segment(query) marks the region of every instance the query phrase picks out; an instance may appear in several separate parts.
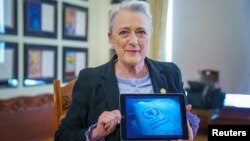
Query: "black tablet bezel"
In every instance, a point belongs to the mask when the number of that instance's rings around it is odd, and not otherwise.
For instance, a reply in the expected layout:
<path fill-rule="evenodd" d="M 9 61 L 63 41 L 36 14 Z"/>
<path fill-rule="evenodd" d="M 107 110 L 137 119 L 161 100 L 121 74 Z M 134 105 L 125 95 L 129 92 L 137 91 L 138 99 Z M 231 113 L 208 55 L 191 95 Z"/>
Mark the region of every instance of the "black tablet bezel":
<path fill-rule="evenodd" d="M 169 140 L 184 139 L 188 139 L 188 134 L 187 119 L 185 105 L 184 94 L 180 93 L 175 93 L 173 94 L 120 94 L 120 102 L 119 104 L 122 117 L 121 122 L 121 126 L 120 130 L 121 136 L 121 140 L 133 141 L 138 140 L 138 141 L 143 140 L 143 141 L 148 140 L 155 140 L 153 141 L 160 140 Z M 183 135 L 181 136 L 176 135 L 170 136 L 172 135 L 162 136 L 163 135 L 155 136 L 145 136 L 141 138 L 129 138 L 127 137 L 126 122 L 126 118 L 125 114 L 126 108 L 126 98 L 136 98 L 140 99 L 145 98 L 158 98 L 156 99 L 162 98 L 166 99 L 165 98 L 169 99 L 173 98 L 177 98 L 179 99 L 181 119 Z"/>

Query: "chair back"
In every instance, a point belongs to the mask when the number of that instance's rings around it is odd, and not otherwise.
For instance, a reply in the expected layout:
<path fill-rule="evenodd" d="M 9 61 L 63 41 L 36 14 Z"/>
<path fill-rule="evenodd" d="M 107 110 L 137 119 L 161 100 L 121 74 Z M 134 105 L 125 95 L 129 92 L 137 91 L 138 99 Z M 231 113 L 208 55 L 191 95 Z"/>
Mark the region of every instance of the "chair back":
<path fill-rule="evenodd" d="M 219 72 L 218 70 L 204 69 L 206 70 L 202 70 L 198 72 L 200 76 L 201 81 L 208 83 L 219 83 Z"/>
<path fill-rule="evenodd" d="M 61 119 L 64 118 L 68 110 L 72 100 L 72 91 L 76 81 L 76 78 L 67 83 L 63 86 L 61 86 L 61 81 L 59 80 L 53 80 L 54 94 L 55 111 L 56 115 L 55 117 L 56 123 L 56 125 L 58 128 L 61 122 Z"/>

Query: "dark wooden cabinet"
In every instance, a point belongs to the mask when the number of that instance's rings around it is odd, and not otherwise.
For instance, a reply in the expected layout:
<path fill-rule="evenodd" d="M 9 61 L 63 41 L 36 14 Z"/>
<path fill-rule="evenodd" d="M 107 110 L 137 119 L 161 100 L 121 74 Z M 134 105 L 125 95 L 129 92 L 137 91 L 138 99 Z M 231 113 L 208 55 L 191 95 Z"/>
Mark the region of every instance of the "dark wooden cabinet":
<path fill-rule="evenodd" d="M 213 109 L 215 110 L 196 109 L 192 109 L 192 113 L 197 115 L 200 119 L 200 129 L 199 127 L 198 133 L 206 133 L 209 124 L 220 125 L 250 125 L 250 108 L 231 107 L 227 107 L 227 106 L 220 110 Z"/>
<path fill-rule="evenodd" d="M 212 121 L 212 124 L 233 124 L 240 125 L 238 124 L 242 125 L 241 124 L 245 125 L 246 124 L 250 125 L 250 108 L 246 108 L 232 107 L 225 107 L 225 108 L 221 110 L 219 114 L 219 118 L 216 119 Z"/>

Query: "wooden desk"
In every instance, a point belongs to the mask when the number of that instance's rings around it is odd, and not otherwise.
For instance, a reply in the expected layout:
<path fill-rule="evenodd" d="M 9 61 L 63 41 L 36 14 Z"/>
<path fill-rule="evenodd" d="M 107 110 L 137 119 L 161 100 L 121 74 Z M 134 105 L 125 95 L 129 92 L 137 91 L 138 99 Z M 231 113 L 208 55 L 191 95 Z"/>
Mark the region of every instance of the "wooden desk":
<path fill-rule="evenodd" d="M 249 126 L 250 122 L 250 108 L 233 107 L 228 107 L 228 106 L 224 108 L 220 111 L 219 116 L 220 117 L 212 121 L 212 124 L 234 124 L 238 125 L 241 124 L 239 125 L 243 124 L 241 125 L 248 124 Z"/>
<path fill-rule="evenodd" d="M 222 125 L 233 125 L 231 124 L 239 125 L 250 124 L 250 108 L 231 107 L 230 107 L 227 106 L 220 110 L 216 109 L 214 110 L 196 109 L 192 109 L 192 113 L 197 115 L 200 119 L 200 127 L 198 132 L 201 133 L 205 133 L 207 132 L 207 128 L 209 124 Z"/>

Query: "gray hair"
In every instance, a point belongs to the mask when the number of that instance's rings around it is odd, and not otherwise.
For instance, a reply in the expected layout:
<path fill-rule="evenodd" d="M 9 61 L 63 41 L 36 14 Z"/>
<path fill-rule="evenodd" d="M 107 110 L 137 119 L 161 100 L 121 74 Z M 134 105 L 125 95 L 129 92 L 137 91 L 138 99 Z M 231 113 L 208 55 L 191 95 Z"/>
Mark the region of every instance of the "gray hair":
<path fill-rule="evenodd" d="M 111 10 L 109 14 L 109 31 L 111 32 L 112 30 L 114 17 L 122 10 L 127 10 L 137 12 L 143 13 L 148 19 L 150 24 L 150 30 L 151 34 L 153 30 L 152 23 L 152 16 L 150 10 L 150 5 L 147 3 L 143 1 L 133 0 L 126 0 L 124 1 L 120 4 L 112 9 Z"/>

